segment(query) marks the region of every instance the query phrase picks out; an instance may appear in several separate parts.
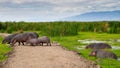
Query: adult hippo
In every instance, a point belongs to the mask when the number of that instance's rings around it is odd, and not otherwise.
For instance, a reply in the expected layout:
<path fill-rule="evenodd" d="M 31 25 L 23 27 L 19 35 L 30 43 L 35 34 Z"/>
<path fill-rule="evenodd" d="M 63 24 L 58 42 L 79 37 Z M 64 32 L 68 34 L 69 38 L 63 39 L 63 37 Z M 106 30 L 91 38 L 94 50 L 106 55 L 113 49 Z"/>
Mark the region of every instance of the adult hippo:
<path fill-rule="evenodd" d="M 84 48 L 88 49 L 90 48 L 93 49 L 107 49 L 105 48 L 111 49 L 112 48 L 109 44 L 105 43 L 93 43 L 88 45 Z"/>
<path fill-rule="evenodd" d="M 98 49 L 94 49 L 90 54 L 90 56 L 94 56 L 100 58 L 108 58 L 117 59 L 116 53 L 115 55 L 113 52 L 111 52 L 107 51 Z"/>
<path fill-rule="evenodd" d="M 34 32 L 29 32 L 27 33 L 22 33 L 15 36 L 11 41 L 12 44 L 10 45 L 14 45 L 17 41 L 19 44 L 19 46 L 21 42 L 24 46 L 24 42 L 25 42 L 30 39 L 37 38 L 38 38 L 38 34 Z"/>
<path fill-rule="evenodd" d="M 7 36 L 2 40 L 2 44 L 6 44 L 4 43 L 10 44 L 11 41 L 13 37 L 14 37 L 19 34 L 12 34 Z"/>

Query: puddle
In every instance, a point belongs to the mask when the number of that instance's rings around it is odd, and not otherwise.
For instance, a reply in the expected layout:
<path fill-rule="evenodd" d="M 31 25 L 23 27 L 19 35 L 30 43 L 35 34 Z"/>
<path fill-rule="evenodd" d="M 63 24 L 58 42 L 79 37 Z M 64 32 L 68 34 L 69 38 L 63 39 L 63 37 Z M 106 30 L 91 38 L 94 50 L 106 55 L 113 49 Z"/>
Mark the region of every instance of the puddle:
<path fill-rule="evenodd" d="M 107 41 L 102 41 L 96 40 L 87 39 L 83 40 L 79 40 L 77 41 L 83 44 L 87 44 L 94 43 L 107 43 L 105 42 L 109 43 L 120 42 L 120 39 L 117 40 L 111 39 Z"/>
<path fill-rule="evenodd" d="M 120 49 L 120 46 L 111 46 L 113 50 L 115 50 Z"/>
<path fill-rule="evenodd" d="M 120 58 L 116 59 L 119 61 L 120 61 Z"/>
<path fill-rule="evenodd" d="M 104 43 L 108 41 L 104 41 L 92 40 L 87 39 L 85 40 L 79 40 L 77 41 L 84 44 L 95 43 Z"/>
<path fill-rule="evenodd" d="M 76 46 L 75 48 L 79 50 L 85 49 L 86 45 L 82 45 L 84 46 Z M 120 46 L 111 46 L 112 48 L 112 50 L 116 50 L 120 49 Z"/>
<path fill-rule="evenodd" d="M 120 39 L 118 39 L 117 42 L 120 42 Z"/>
<path fill-rule="evenodd" d="M 85 47 L 87 44 L 94 43 L 111 43 L 111 44 L 115 42 L 120 42 L 120 39 L 117 40 L 111 39 L 107 41 L 101 41 L 88 39 L 84 39 L 86 40 L 78 40 L 78 42 L 83 44 L 83 45 L 75 47 L 76 49 L 81 50 L 81 49 L 85 49 Z M 120 49 L 120 46 L 115 46 L 113 45 L 111 46 L 113 50 L 115 50 Z"/>

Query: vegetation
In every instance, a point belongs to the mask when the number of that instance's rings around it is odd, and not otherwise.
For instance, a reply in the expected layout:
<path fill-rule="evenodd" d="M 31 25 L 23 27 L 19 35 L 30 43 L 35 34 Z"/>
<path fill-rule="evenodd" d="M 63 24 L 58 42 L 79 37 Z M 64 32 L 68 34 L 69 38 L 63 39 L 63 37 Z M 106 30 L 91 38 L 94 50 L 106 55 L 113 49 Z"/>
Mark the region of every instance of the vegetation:
<path fill-rule="evenodd" d="M 44 22 L 38 23 L 39 22 L 34 23 L 28 22 L 30 23 L 26 22 L 8 22 L 0 23 L 0 31 L 3 32 L 11 33 L 15 31 L 19 31 L 17 32 L 24 31 L 41 31 L 41 34 L 42 32 L 45 36 L 45 34 L 49 36 L 64 36 L 77 35 L 79 31 L 80 32 L 87 32 L 85 31 L 95 32 L 104 33 L 102 32 L 107 33 L 111 33 L 109 34 L 114 33 L 120 33 L 120 23 L 119 21 L 115 21 L 109 22 L 105 21 L 103 22 L 50 22 L 42 23 Z"/>
<path fill-rule="evenodd" d="M 0 22 L 0 32 L 12 33 L 16 32 L 31 31 L 36 31 L 40 36 L 42 35 L 46 35 L 51 37 L 52 41 L 56 41 L 60 42 L 61 45 L 69 50 L 73 50 L 78 52 L 85 58 L 94 61 L 98 64 L 99 64 L 104 68 L 120 68 L 120 61 L 116 60 L 108 59 L 103 59 L 99 61 L 99 59 L 94 57 L 89 57 L 88 54 L 89 54 L 91 50 L 89 49 L 84 49 L 84 46 L 88 44 L 86 43 L 78 42 L 78 40 L 86 40 L 86 39 L 90 40 L 107 41 L 112 41 L 110 42 L 106 42 L 113 46 L 120 46 L 120 42 L 115 41 L 119 39 L 120 39 L 120 22 L 118 21 L 105 21 L 101 22 L 45 22 L 47 23 L 40 22 L 42 23 L 35 22 L 37 23 L 29 22 L 30 23 L 24 22 Z M 2 61 L 6 59 L 7 58 L 3 55 L 6 53 L 10 51 L 11 49 L 6 45 L 0 44 L 0 61 Z M 119 51 L 118 49 L 109 50 L 112 51 L 119 57 L 120 57 Z M 1 36 L 0 38 L 0 42 L 2 40 Z M 83 49 L 80 49 L 81 48 Z"/>
<path fill-rule="evenodd" d="M 114 34 L 100 33 L 86 32 L 79 32 L 78 35 L 74 36 L 70 36 L 56 37 L 52 37 L 52 40 L 56 40 L 61 43 L 61 45 L 69 50 L 71 50 L 79 52 L 80 54 L 81 55 L 85 58 L 96 62 L 98 64 L 102 66 L 102 68 L 119 68 L 120 66 L 120 60 L 118 61 L 119 60 L 109 59 L 101 59 L 101 60 L 98 58 L 94 57 L 90 57 L 89 54 L 91 51 L 91 49 L 85 49 L 85 46 L 89 44 L 87 43 L 78 42 L 78 40 L 84 40 L 88 39 L 91 40 L 106 41 L 106 43 L 107 43 L 113 46 L 117 46 L 120 47 L 120 42 L 115 41 L 118 39 L 120 39 L 120 34 Z M 120 56 L 119 49 L 110 49 L 110 51 L 114 52 L 120 59 Z"/>
<path fill-rule="evenodd" d="M 7 44 L 2 44 L 0 43 L 0 62 L 5 61 L 3 60 L 7 59 L 7 56 L 4 55 L 9 52 L 11 50 L 10 46 L 9 48 Z M 1 42 L 2 38 L 1 36 L 0 38 L 0 42 Z"/>

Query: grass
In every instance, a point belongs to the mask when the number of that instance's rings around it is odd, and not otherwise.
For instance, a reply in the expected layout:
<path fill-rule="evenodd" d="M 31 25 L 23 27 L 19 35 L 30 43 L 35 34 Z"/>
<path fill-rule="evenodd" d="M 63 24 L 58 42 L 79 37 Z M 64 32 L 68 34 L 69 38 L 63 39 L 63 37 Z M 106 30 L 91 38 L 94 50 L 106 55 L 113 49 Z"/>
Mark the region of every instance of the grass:
<path fill-rule="evenodd" d="M 89 60 L 95 61 L 96 63 L 102 66 L 102 68 L 120 68 L 120 61 L 112 59 L 100 59 L 99 61 L 99 58 L 93 57 L 89 57 L 89 54 L 91 50 L 89 49 L 80 49 L 76 48 L 79 47 L 87 45 L 88 44 L 84 44 L 77 41 L 79 40 L 83 40 L 87 39 L 94 40 L 105 41 L 114 40 L 114 42 L 110 43 L 112 42 L 107 42 L 108 44 L 116 46 L 120 46 L 120 42 L 116 42 L 117 39 L 120 39 L 120 34 L 114 34 L 100 33 L 86 32 L 79 32 L 79 34 L 75 36 L 64 36 L 58 37 L 60 36 L 55 37 L 51 37 L 52 42 L 53 41 L 57 41 L 60 42 L 61 45 L 69 50 L 71 50 L 79 52 L 80 54 L 81 55 L 85 58 Z M 11 48 L 9 48 L 6 44 L 2 45 L 4 44 L 0 44 L 0 62 L 4 61 L 7 57 L 3 55 L 5 54 L 11 50 Z M 115 53 L 119 58 L 120 56 L 120 50 L 116 49 L 117 50 L 109 50 Z M 1 41 L 1 40 L 4 38 L 0 37 L 0 43 Z M 42 33 L 38 32 L 40 34 Z M 43 35 L 39 35 L 41 36 Z"/>
<path fill-rule="evenodd" d="M 1 44 L 0 42 L 0 63 L 1 62 L 7 59 L 7 56 L 3 55 L 7 53 L 11 50 L 10 46 L 9 48 L 7 44 Z M 1 40 L 4 38 L 0 37 L 0 41 L 1 43 Z"/>
<path fill-rule="evenodd" d="M 114 40 L 114 42 L 107 42 L 108 44 L 116 46 L 120 46 L 120 42 L 116 42 L 117 39 L 120 39 L 120 34 L 114 34 L 100 33 L 86 32 L 80 32 L 78 35 L 74 36 L 70 36 L 56 37 L 51 37 L 53 41 L 54 40 L 60 42 L 61 45 L 69 50 L 71 50 L 79 52 L 84 58 L 94 61 L 98 64 L 102 66 L 102 68 L 120 68 L 120 61 L 112 59 L 101 59 L 101 61 L 97 61 L 99 60 L 99 58 L 93 57 L 89 57 L 89 54 L 91 50 L 89 49 L 80 49 L 76 48 L 79 47 L 87 45 L 88 44 L 84 44 L 77 41 L 79 40 L 83 40 L 87 39 L 94 40 L 105 41 Z M 120 50 L 118 49 L 116 50 L 109 50 L 113 52 L 120 58 L 120 53 L 119 52 Z"/>

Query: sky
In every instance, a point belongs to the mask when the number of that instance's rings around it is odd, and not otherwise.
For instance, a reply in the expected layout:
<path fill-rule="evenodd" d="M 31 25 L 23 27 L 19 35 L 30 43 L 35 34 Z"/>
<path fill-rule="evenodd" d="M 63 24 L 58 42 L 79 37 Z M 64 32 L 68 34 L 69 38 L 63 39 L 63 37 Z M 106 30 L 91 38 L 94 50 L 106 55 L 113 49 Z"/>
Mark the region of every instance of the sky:
<path fill-rule="evenodd" d="M 106 11 L 109 11 L 120 10 L 120 0 L 0 0 L 0 21 L 26 21 L 30 22 L 31 20 L 31 22 L 46 21 L 55 21 L 55 20 L 67 17 L 76 15 L 81 14 L 88 12 Z"/>

